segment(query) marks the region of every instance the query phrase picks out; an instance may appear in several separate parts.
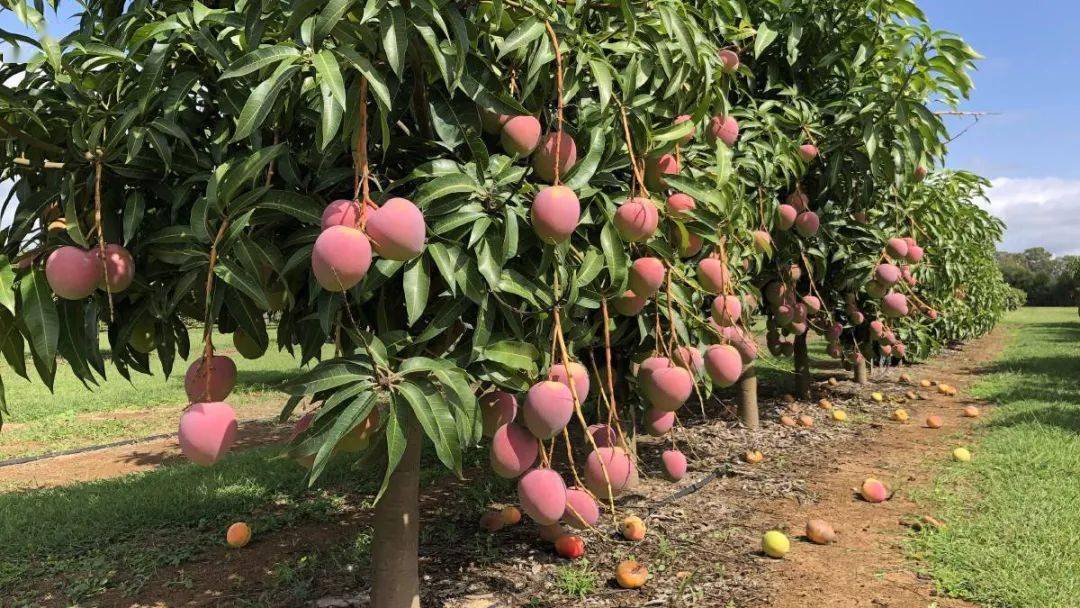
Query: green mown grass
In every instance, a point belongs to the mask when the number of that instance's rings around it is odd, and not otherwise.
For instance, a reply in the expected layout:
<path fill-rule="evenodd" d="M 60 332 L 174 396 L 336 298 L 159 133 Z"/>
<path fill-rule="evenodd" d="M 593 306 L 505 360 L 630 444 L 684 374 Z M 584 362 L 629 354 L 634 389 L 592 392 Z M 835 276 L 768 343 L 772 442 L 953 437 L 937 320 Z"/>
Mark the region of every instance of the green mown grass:
<path fill-rule="evenodd" d="M 1074 308 L 1028 308 L 1009 314 L 1004 322 L 1010 336 L 1005 352 L 985 370 L 987 376 L 973 387 L 972 394 L 998 406 L 980 424 L 972 450 L 975 459 L 969 464 L 952 463 L 945 466 L 928 499 L 947 524 L 945 530 L 929 531 L 912 539 L 911 554 L 923 562 L 942 592 L 990 606 L 1049 607 L 1080 606 L 1080 476 L 1080 321 Z"/>
<path fill-rule="evenodd" d="M 282 458 L 280 447 L 270 446 L 232 453 L 209 469 L 181 462 L 122 477 L 51 488 L 0 493 L 0 598 L 18 598 L 25 601 L 12 606 L 40 606 L 45 596 L 62 599 L 60 605 L 94 605 L 94 598 L 111 589 L 128 597 L 144 589 L 157 571 L 191 562 L 224 545 L 226 528 L 236 520 L 251 524 L 256 542 L 252 550 L 276 551 L 272 540 L 259 549 L 259 544 L 270 532 L 314 522 L 337 522 L 348 513 L 367 506 L 382 478 L 382 460 L 358 461 L 341 456 L 330 463 L 313 490 L 305 482 L 305 470 L 292 461 Z M 477 510 L 510 490 L 511 482 L 483 477 L 469 482 L 459 493 L 458 508 Z M 302 588 L 286 584 L 290 564 L 281 565 L 282 589 L 272 588 L 267 593 L 281 600 L 272 605 L 300 605 Z M 450 475 L 433 454 L 425 450 L 421 484 L 425 488 Z M 353 546 L 355 540 L 342 536 L 342 545 L 327 548 L 326 555 L 337 560 L 345 550 L 351 564 L 365 557 L 367 549 Z M 485 451 L 471 450 L 465 466 L 480 467 L 487 463 Z M 354 570 L 340 564 L 339 573 Z M 329 562 L 318 567 L 335 567 Z"/>
<path fill-rule="evenodd" d="M 123 416 L 123 412 L 153 410 L 178 412 L 187 402 L 183 387 L 183 375 L 189 365 L 183 361 L 177 361 L 170 377 L 166 380 L 157 359 L 153 356 L 154 375 L 132 374 L 130 383 L 110 367 L 108 378 L 89 390 L 75 377 L 70 368 L 60 362 L 52 394 L 31 371 L 31 382 L 19 377 L 1 360 L 0 371 L 3 375 L 10 415 L 5 417 L 5 427 L 0 434 L 0 459 L 70 449 L 138 437 L 170 430 L 175 424 L 175 417 Z M 245 410 L 257 405 L 265 406 L 268 401 L 282 401 L 281 397 L 273 388 L 300 371 L 298 360 L 287 352 L 271 349 L 259 360 L 247 360 L 233 353 L 238 369 L 237 386 L 229 400 L 241 418 L 247 418 Z M 216 335 L 214 342 L 218 351 L 232 349 L 231 336 Z M 200 342 L 201 330 L 190 330 L 192 345 Z M 101 334 L 102 348 L 107 348 L 107 338 Z M 199 356 L 194 348 L 189 358 Z"/>

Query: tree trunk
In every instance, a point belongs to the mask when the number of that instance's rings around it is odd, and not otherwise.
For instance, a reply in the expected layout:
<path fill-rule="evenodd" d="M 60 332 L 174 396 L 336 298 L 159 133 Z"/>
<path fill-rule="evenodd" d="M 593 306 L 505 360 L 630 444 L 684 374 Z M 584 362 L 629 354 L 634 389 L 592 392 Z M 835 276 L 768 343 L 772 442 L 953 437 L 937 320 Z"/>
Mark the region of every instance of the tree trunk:
<path fill-rule="evenodd" d="M 807 344 L 807 336 L 805 333 L 797 336 L 794 341 L 794 369 L 796 377 L 796 396 L 800 399 L 807 399 L 809 396 L 809 389 L 811 380 L 809 360 Z"/>
<path fill-rule="evenodd" d="M 739 382 L 738 409 L 738 416 L 741 422 L 749 429 L 757 429 L 759 425 L 759 415 L 757 395 L 757 385 L 756 366 L 750 365 L 744 372 L 742 377 Z"/>
<path fill-rule="evenodd" d="M 410 413 L 404 422 L 407 446 L 384 494 L 375 507 L 374 526 L 372 608 L 420 608 L 420 582 L 418 570 L 419 516 L 418 508 L 419 494 L 419 474 L 422 436 L 420 427 Z"/>
<path fill-rule="evenodd" d="M 853 363 L 854 371 L 854 381 L 858 384 L 865 384 L 869 382 L 867 363 L 865 357 L 861 357 Z"/>

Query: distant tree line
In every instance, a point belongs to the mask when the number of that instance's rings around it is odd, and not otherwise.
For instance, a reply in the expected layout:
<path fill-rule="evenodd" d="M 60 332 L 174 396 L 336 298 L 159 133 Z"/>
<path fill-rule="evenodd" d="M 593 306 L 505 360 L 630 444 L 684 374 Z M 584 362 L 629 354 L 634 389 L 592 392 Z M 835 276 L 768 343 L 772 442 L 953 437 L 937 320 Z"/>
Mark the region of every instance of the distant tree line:
<path fill-rule="evenodd" d="M 1012 286 L 1027 293 L 1026 304 L 1030 306 L 1071 306 L 1080 304 L 1080 256 L 1070 255 L 1055 257 L 1052 253 L 1041 247 L 1027 249 L 1020 253 L 998 252 L 996 258 L 1005 280 Z"/>

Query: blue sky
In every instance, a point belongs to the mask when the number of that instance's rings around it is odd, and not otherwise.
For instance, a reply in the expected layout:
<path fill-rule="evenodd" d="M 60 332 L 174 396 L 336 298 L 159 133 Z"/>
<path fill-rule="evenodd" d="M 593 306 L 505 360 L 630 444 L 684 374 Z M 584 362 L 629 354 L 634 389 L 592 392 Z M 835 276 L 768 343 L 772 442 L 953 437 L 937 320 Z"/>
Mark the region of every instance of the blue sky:
<path fill-rule="evenodd" d="M 962 109 L 1000 113 L 986 117 L 952 144 L 946 167 L 971 170 L 993 180 L 988 207 L 1009 225 L 1002 249 L 1014 251 L 1041 245 L 1058 254 L 1080 252 L 1080 103 L 1080 0 L 1029 0 L 1019 12 L 1016 0 L 919 0 L 933 27 L 957 32 L 985 57 L 974 76 L 976 89 Z M 11 30 L 21 29 L 11 12 L 0 13 L 0 27 Z M 954 134 L 969 125 L 970 119 L 948 118 L 948 123 Z M 59 21 L 49 28 L 52 33 L 62 35 L 72 24 Z M 61 0 L 67 14 L 76 3 Z"/>

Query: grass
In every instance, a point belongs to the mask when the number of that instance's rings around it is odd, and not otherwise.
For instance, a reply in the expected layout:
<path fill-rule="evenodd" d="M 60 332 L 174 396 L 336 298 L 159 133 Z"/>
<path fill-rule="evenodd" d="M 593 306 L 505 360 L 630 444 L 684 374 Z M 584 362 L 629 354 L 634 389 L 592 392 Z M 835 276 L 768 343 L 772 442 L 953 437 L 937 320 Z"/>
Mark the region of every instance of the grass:
<path fill-rule="evenodd" d="M 277 453 L 274 448 L 260 448 L 235 454 L 209 469 L 183 463 L 123 477 L 48 489 L 0 494 L 0 596 L 29 598 L 32 591 L 51 592 L 75 604 L 113 587 L 132 593 L 142 587 L 156 570 L 186 562 L 211 547 L 223 546 L 225 528 L 234 521 L 247 520 L 255 536 L 290 525 L 340 516 L 348 506 L 347 494 L 334 490 L 307 490 L 303 470 L 291 461 L 273 458 Z M 351 487 L 350 492 L 371 492 L 374 478 L 365 475 L 358 485 L 345 462 L 339 460 L 325 473 L 324 488 Z M 44 580 L 50 588 L 39 588 Z"/>
<path fill-rule="evenodd" d="M 289 459 L 277 458 L 281 450 L 273 446 L 235 452 L 208 469 L 187 463 L 164 466 L 122 477 L 44 489 L 0 492 L 0 597 L 25 599 L 28 603 L 13 606 L 40 606 L 43 597 L 61 598 L 65 605 L 94 605 L 93 598 L 113 589 L 128 597 L 144 589 L 158 570 L 204 560 L 207 552 L 224 546 L 225 531 L 232 522 L 245 521 L 252 527 L 256 551 L 276 551 L 272 546 L 258 548 L 259 539 L 268 533 L 314 522 L 339 522 L 349 514 L 368 507 L 383 473 L 380 461 L 358 465 L 341 456 L 329 464 L 315 489 L 307 489 L 304 470 Z M 313 550 L 309 556 L 276 564 L 264 592 L 267 605 L 299 605 L 311 599 L 311 580 L 345 576 L 358 579 L 366 573 L 371 541 L 370 530 L 350 539 L 344 535 L 336 545 Z M 421 487 L 429 487 L 449 475 L 428 444 L 424 448 Z M 476 513 L 497 489 L 480 479 L 475 490 L 462 494 L 456 506 Z M 466 457 L 466 468 L 485 466 L 486 452 L 472 449 Z M 183 586 L 190 582 L 180 575 L 168 585 Z M 460 538 L 444 531 L 445 542 L 460 542 Z M 435 532 L 435 526 L 425 526 L 425 533 Z"/>
<path fill-rule="evenodd" d="M 1080 325 L 1075 308 L 1037 308 L 1013 312 L 1004 320 L 1011 337 L 1005 352 L 986 370 L 986 377 L 973 388 L 973 394 L 998 405 L 980 425 L 972 464 L 948 464 L 936 481 L 929 500 L 948 524 L 946 529 L 927 532 L 912 539 L 911 554 L 923 561 L 942 592 L 989 606 L 1029 606 L 1052 607 L 1077 606 L 1080 601 L 1080 483 Z"/>
<path fill-rule="evenodd" d="M 0 359 L 0 372 L 4 378 L 10 415 L 5 417 L 5 426 L 0 436 L 0 459 L 71 449 L 154 434 L 173 430 L 181 409 L 187 402 L 183 387 L 183 376 L 188 364 L 177 360 L 170 378 L 166 379 L 155 357 L 152 365 L 155 375 L 133 374 L 130 382 L 111 369 L 108 378 L 89 391 L 61 361 L 52 394 L 31 371 L 31 382 L 19 377 Z M 231 353 L 238 366 L 237 386 L 229 400 L 242 418 L 266 416 L 267 407 L 282 400 L 280 394 L 274 393 L 274 387 L 299 372 L 299 361 L 286 352 L 270 350 L 261 359 L 252 361 Z M 232 350 L 231 336 L 215 335 L 215 347 L 228 354 Z M 200 344 L 201 330 L 191 330 L 191 344 Z M 107 338 L 101 333 L 102 348 L 107 349 Z M 199 356 L 194 347 L 190 358 Z"/>

